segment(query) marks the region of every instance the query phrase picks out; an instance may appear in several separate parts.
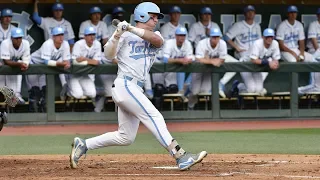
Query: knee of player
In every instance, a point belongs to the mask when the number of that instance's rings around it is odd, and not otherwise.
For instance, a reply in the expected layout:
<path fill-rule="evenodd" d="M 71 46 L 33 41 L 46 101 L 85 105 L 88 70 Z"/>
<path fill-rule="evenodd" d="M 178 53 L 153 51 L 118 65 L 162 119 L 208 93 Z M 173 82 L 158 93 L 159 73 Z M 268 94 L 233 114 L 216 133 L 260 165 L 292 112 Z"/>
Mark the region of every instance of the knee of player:
<path fill-rule="evenodd" d="M 120 136 L 121 145 L 126 146 L 130 145 L 135 141 L 135 137 L 137 136 L 133 135 L 130 135 L 121 133 L 119 134 Z"/>
<path fill-rule="evenodd" d="M 83 95 L 84 95 L 82 90 L 78 90 L 76 91 L 70 90 L 70 92 L 71 96 L 75 98 L 76 99 L 81 99 L 79 98 L 83 97 Z"/>
<path fill-rule="evenodd" d="M 256 91 L 256 87 L 253 85 L 248 85 L 247 89 L 248 93 L 255 93 Z"/>
<path fill-rule="evenodd" d="M 96 93 L 97 95 L 96 90 L 93 89 L 93 90 L 86 92 L 85 96 L 90 97 L 88 98 L 92 98 L 96 97 Z"/>

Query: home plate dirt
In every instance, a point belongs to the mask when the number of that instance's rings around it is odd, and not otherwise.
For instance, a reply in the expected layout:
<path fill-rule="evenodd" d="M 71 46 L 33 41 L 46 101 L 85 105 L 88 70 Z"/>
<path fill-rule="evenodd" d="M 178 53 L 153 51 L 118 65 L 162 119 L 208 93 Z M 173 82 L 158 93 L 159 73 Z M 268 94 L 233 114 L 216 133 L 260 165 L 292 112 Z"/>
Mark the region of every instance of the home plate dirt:
<path fill-rule="evenodd" d="M 154 180 L 161 179 L 230 179 L 234 180 L 255 179 L 320 179 L 320 156 L 312 155 L 261 155 L 217 154 L 209 154 L 204 160 L 187 171 L 180 171 L 176 168 L 174 160 L 168 155 L 148 154 L 122 155 L 118 154 L 98 155 L 89 155 L 85 159 L 81 159 L 78 170 L 69 168 L 69 159 L 68 155 L 41 155 L 29 156 L 0 156 L 0 179 L 55 179 L 59 180 L 66 179 L 111 179 L 124 180 L 141 179 L 145 180 L 150 179 Z"/>

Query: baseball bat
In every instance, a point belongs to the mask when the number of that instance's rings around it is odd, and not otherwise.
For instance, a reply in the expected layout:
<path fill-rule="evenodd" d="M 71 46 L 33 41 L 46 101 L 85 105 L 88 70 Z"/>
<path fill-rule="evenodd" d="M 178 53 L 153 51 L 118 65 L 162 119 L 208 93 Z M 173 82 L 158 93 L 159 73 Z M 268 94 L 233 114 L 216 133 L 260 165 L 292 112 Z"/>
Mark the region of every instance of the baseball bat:
<path fill-rule="evenodd" d="M 112 21 L 112 25 L 117 27 L 118 25 L 121 21 L 117 19 L 113 19 Z M 122 30 L 125 30 L 129 27 L 127 25 L 123 25 L 122 28 Z"/>

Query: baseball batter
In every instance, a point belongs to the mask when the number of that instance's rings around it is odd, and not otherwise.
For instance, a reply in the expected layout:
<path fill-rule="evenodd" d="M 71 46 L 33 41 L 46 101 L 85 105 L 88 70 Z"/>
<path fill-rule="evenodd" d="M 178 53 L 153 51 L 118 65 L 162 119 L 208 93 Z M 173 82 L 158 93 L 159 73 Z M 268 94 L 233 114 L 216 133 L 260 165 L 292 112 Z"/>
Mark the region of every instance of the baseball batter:
<path fill-rule="evenodd" d="M 222 63 L 227 62 L 240 62 L 231 56 L 227 54 L 227 46 L 225 41 L 221 39 L 222 34 L 219 28 L 211 28 L 210 31 L 210 38 L 202 39 L 198 44 L 196 48 L 196 54 L 195 58 L 199 63 L 208 64 L 219 67 Z M 198 100 L 197 96 L 201 91 L 206 93 L 211 92 L 211 73 L 192 73 L 191 92 L 189 96 L 188 108 L 193 111 L 195 105 Z M 227 96 L 219 88 L 219 94 L 224 97 Z M 224 76 L 220 81 L 221 82 L 226 76 L 230 76 L 226 72 Z M 235 72 L 234 74 L 231 76 L 234 76 Z"/>
<path fill-rule="evenodd" d="M 41 48 L 36 51 L 31 55 L 31 59 L 30 64 L 45 64 L 49 66 L 56 67 L 63 67 L 66 69 L 70 67 L 70 48 L 68 42 L 64 40 L 64 29 L 60 27 L 56 27 L 52 29 L 52 38 L 48 39 L 42 44 Z M 46 75 L 28 75 L 26 79 L 29 87 L 29 107 L 31 111 L 33 111 L 34 103 L 40 104 L 43 108 L 45 106 L 45 102 L 46 82 Z M 35 100 L 38 100 L 41 99 L 41 102 L 35 102 Z M 41 94 L 38 93 L 41 92 Z"/>
<path fill-rule="evenodd" d="M 188 169 L 195 164 L 201 161 L 208 154 L 204 150 L 198 154 L 190 154 L 185 152 L 171 135 L 168 130 L 161 114 L 144 94 L 142 88 L 146 78 L 145 76 L 150 69 L 155 59 L 155 55 L 158 49 L 162 47 L 163 43 L 163 39 L 158 31 L 154 32 L 153 31 L 157 24 L 159 19 L 164 17 L 159 8 L 156 4 L 149 2 L 142 2 L 134 9 L 134 20 L 137 22 L 135 27 L 130 25 L 125 21 L 120 22 L 116 31 L 104 47 L 104 53 L 108 59 L 113 59 L 116 55 L 119 61 L 118 66 L 118 75 L 114 83 L 112 90 L 112 95 L 113 99 L 118 106 L 118 115 L 119 127 L 117 131 L 106 133 L 102 135 L 84 140 L 77 137 L 73 141 L 70 159 L 70 164 L 72 168 L 76 168 L 80 159 L 87 151 L 104 147 L 113 146 L 123 146 L 132 144 L 136 136 L 139 126 L 140 121 L 150 130 L 160 143 L 175 159 L 180 170 L 184 170 Z"/>
<path fill-rule="evenodd" d="M 175 31 L 175 39 L 169 39 L 165 41 L 163 49 L 163 62 L 166 63 L 176 63 L 185 65 L 190 64 L 194 60 L 193 49 L 193 48 L 190 42 L 186 39 L 187 33 L 187 32 L 186 28 L 182 27 L 178 27 Z M 153 73 L 153 83 L 156 84 L 162 84 L 166 87 L 169 87 L 169 85 L 174 84 L 178 84 L 177 79 L 177 73 L 173 72 L 166 72 L 164 73 Z M 183 91 L 183 86 L 179 87 L 179 91 Z"/>
<path fill-rule="evenodd" d="M 278 61 L 280 60 L 280 51 L 278 42 L 274 38 L 275 34 L 273 29 L 268 28 L 264 30 L 263 34 L 263 38 L 255 41 L 249 50 L 249 52 L 243 59 L 244 62 L 251 62 L 255 64 L 266 66 L 273 70 L 278 69 L 279 65 Z M 240 72 L 241 75 L 244 82 L 239 84 L 237 81 L 233 85 L 235 88 L 233 94 L 235 94 L 234 92 L 238 92 L 243 93 L 243 92 L 254 93 L 259 93 L 264 97 L 265 93 L 263 85 L 264 81 L 262 72 Z"/>
<path fill-rule="evenodd" d="M 313 55 L 314 60 L 318 62 L 320 61 L 320 22 L 320 7 L 317 11 L 317 20 L 311 23 L 310 24 L 308 30 L 308 40 L 307 42 L 308 52 Z M 318 72 L 311 72 L 310 75 L 310 84 L 306 86 L 299 87 L 298 89 L 298 93 L 300 94 L 304 94 L 310 92 L 319 92 L 320 90 L 320 73 Z"/>
<path fill-rule="evenodd" d="M 8 39 L 10 39 L 11 35 L 11 33 L 10 35 L 12 29 L 16 27 L 11 24 L 13 14 L 11 9 L 3 9 L 1 12 L 1 18 L 0 35 L 0 44 L 3 40 Z"/>
<path fill-rule="evenodd" d="M 101 43 L 95 39 L 96 32 L 94 27 L 89 27 L 85 28 L 84 34 L 84 38 L 76 42 L 73 49 L 71 58 L 73 62 L 73 64 L 78 65 L 98 65 L 101 60 Z M 79 99 L 83 96 L 86 96 L 90 98 L 96 98 L 96 90 L 94 80 L 95 79 L 94 74 L 88 75 L 70 75 L 70 79 L 68 83 L 69 85 L 69 92 L 74 98 Z"/>
<path fill-rule="evenodd" d="M 296 20 L 298 10 L 296 6 L 289 6 L 287 10 L 288 14 L 288 19 L 279 24 L 277 31 L 276 38 L 279 42 L 279 44 L 281 52 L 281 59 L 282 59 L 289 62 L 298 62 L 302 61 L 311 62 L 313 61 L 313 56 L 309 53 L 305 52 L 305 37 L 303 25 L 300 22 Z"/>
<path fill-rule="evenodd" d="M 108 38 L 108 32 L 106 23 L 103 21 L 101 21 L 101 14 L 102 12 L 100 8 L 98 7 L 92 7 L 89 12 L 90 12 L 90 19 L 85 21 L 81 23 L 79 31 L 79 38 L 84 38 L 84 31 L 86 27 L 91 26 L 95 28 L 97 33 L 96 35 L 96 39 L 104 45 L 107 42 Z"/>
<path fill-rule="evenodd" d="M 2 41 L 0 49 L 0 56 L 6 65 L 13 67 L 18 67 L 23 71 L 27 70 L 30 60 L 30 45 L 28 41 L 24 39 L 23 40 L 24 34 L 21 28 L 13 28 L 11 31 L 11 39 L 7 39 L 3 41 Z M 15 92 L 17 97 L 19 98 L 19 102 L 22 104 L 26 103 L 25 102 L 20 93 L 21 93 L 22 79 L 22 75 L 1 75 L 0 78 L 0 87 L 7 86 L 10 88 Z"/>

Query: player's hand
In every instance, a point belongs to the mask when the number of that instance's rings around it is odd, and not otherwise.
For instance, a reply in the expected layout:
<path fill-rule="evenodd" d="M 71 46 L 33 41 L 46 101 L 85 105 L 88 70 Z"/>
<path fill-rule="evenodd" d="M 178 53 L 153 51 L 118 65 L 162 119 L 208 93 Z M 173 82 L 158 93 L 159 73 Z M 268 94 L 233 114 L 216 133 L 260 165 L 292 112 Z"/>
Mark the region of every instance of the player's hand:
<path fill-rule="evenodd" d="M 117 26 L 117 29 L 116 29 L 114 37 L 119 39 L 122 34 L 126 31 L 129 30 L 130 24 L 125 21 L 120 22 Z"/>
<path fill-rule="evenodd" d="M 212 65 L 218 67 L 220 67 L 223 62 L 224 61 L 222 61 L 219 59 L 212 59 Z"/>
<path fill-rule="evenodd" d="M 95 60 L 92 60 L 88 61 L 89 66 L 90 65 L 95 65 L 93 66 L 99 65 L 99 61 Z"/>
<path fill-rule="evenodd" d="M 304 51 L 301 51 L 299 55 L 299 61 L 304 61 L 305 57 L 304 55 Z"/>
<path fill-rule="evenodd" d="M 20 63 L 20 70 L 22 71 L 26 71 L 28 69 L 28 65 L 24 63 Z"/>
<path fill-rule="evenodd" d="M 183 57 L 183 63 L 181 64 L 186 65 L 187 65 L 191 63 L 192 63 L 192 59 L 190 58 L 185 57 L 184 59 Z"/>
<path fill-rule="evenodd" d="M 79 57 L 76 59 L 78 63 L 79 62 L 86 61 L 87 60 L 86 57 L 81 57 L 83 56 Z"/>
<path fill-rule="evenodd" d="M 69 69 L 70 67 L 70 62 L 68 61 L 63 61 L 62 64 L 64 68 L 65 69 Z"/>
<path fill-rule="evenodd" d="M 270 69 L 274 70 L 279 68 L 279 62 L 275 60 L 271 61 L 270 60 L 269 65 Z"/>
<path fill-rule="evenodd" d="M 299 61 L 299 57 L 295 52 L 292 51 L 288 53 L 292 54 L 295 58 L 298 63 Z"/>
<path fill-rule="evenodd" d="M 235 50 L 240 53 L 241 52 L 247 51 L 244 49 L 239 48 Z"/>

